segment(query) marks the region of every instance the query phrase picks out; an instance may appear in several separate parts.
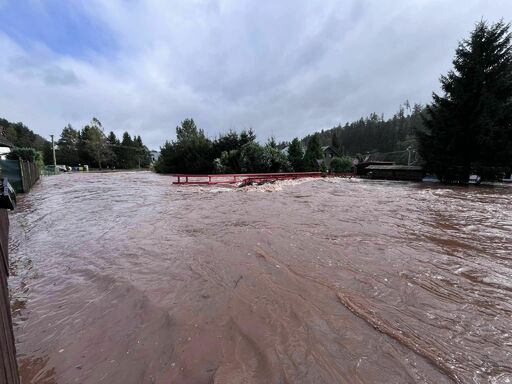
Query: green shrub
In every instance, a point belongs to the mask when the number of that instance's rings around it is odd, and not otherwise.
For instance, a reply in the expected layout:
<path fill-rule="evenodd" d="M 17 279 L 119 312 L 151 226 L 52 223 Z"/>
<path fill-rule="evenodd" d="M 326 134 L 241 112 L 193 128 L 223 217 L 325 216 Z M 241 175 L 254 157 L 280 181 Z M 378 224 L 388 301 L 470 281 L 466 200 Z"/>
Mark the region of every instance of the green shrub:
<path fill-rule="evenodd" d="M 337 157 L 333 158 L 330 165 L 331 169 L 331 172 L 336 173 L 342 173 L 351 172 L 353 169 L 352 159 L 348 157 L 344 156 L 345 157 Z"/>
<path fill-rule="evenodd" d="M 37 153 L 35 149 L 33 148 L 25 148 L 15 147 L 7 154 L 7 158 L 10 159 L 15 160 L 20 159 L 28 161 L 33 162 L 36 160 Z"/>

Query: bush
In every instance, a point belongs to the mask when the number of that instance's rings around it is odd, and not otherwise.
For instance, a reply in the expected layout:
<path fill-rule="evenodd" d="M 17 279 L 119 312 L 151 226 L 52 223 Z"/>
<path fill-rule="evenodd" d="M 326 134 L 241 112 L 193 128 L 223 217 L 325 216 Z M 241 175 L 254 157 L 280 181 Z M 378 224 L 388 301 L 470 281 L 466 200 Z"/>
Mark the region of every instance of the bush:
<path fill-rule="evenodd" d="M 267 144 L 264 148 L 263 155 L 265 160 L 264 161 L 267 165 L 267 169 L 265 169 L 265 172 L 269 172 L 273 173 L 280 172 L 288 172 L 292 169 L 289 161 L 286 155 L 282 153 L 279 149 L 276 148 L 271 145 Z"/>
<path fill-rule="evenodd" d="M 45 164 L 44 163 L 44 159 L 43 152 L 39 151 L 37 151 L 35 157 L 35 162 L 38 168 L 41 170 L 43 169 Z"/>
<path fill-rule="evenodd" d="M 250 142 L 244 145 L 243 144 L 240 154 L 240 165 L 241 171 L 245 173 L 249 173 L 266 172 L 271 166 L 269 157 L 265 156 L 265 152 L 263 147 L 256 142 Z"/>
<path fill-rule="evenodd" d="M 34 162 L 37 154 L 35 149 L 33 148 L 25 148 L 15 147 L 17 148 L 14 148 L 7 154 L 7 158 L 10 159 L 14 160 L 21 159 L 27 161 Z"/>
<path fill-rule="evenodd" d="M 352 172 L 353 168 L 352 159 L 348 157 L 344 156 L 345 157 L 337 157 L 333 158 L 330 165 L 331 167 L 331 172 L 336 173 L 341 173 Z"/>

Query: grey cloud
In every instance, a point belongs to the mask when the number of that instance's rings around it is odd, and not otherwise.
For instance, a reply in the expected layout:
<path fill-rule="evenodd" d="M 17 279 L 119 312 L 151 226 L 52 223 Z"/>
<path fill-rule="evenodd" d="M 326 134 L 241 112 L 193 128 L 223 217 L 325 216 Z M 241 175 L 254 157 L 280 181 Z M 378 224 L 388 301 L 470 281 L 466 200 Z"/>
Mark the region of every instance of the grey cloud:
<path fill-rule="evenodd" d="M 57 64 L 41 62 L 41 58 L 33 57 L 26 55 L 18 55 L 8 59 L 7 70 L 25 80 L 32 78 L 38 79 L 48 86 L 63 86 L 79 84 L 79 80 L 73 70 L 66 69 Z"/>
<path fill-rule="evenodd" d="M 43 70 L 44 78 L 45 83 L 49 85 L 74 85 L 79 84 L 79 80 L 74 72 L 71 70 L 64 69 L 58 66 L 53 65 Z"/>

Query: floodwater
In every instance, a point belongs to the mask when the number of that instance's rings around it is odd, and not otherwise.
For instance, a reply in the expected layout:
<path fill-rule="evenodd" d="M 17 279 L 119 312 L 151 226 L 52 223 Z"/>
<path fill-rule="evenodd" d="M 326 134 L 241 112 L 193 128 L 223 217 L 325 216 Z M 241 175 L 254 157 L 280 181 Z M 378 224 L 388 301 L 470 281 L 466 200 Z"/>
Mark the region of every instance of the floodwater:
<path fill-rule="evenodd" d="M 512 383 L 512 187 L 447 187 L 408 183 L 334 179 L 285 182 L 269 186 L 234 188 L 172 186 L 169 177 L 146 173 L 68 174 L 45 178 L 27 195 L 22 197 L 11 219 L 12 303 L 22 383 L 122 383 Z"/>

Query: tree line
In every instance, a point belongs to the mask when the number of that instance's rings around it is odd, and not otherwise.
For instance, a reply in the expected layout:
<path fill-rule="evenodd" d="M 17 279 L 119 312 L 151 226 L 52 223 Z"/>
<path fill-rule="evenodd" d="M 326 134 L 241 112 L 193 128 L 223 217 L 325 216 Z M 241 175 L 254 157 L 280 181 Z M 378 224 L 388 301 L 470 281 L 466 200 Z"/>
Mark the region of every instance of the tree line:
<path fill-rule="evenodd" d="M 194 173 L 198 174 L 217 173 L 244 173 L 306 171 L 319 171 L 323 166 L 317 159 L 323 159 L 323 152 L 320 144 L 319 135 L 315 135 L 308 143 L 305 149 L 299 139 L 295 138 L 290 144 L 284 143 L 277 144 L 272 137 L 263 145 L 257 142 L 255 134 L 252 129 L 243 130 L 239 133 L 233 130 L 221 134 L 213 140 L 207 137 L 202 129 L 198 128 L 193 119 L 185 119 L 176 129 L 176 139 L 165 143 L 161 150 L 159 159 L 155 165 L 155 171 L 162 173 Z M 340 164 L 341 168 L 346 164 L 346 160 Z"/>
<path fill-rule="evenodd" d="M 63 164 L 71 166 L 86 165 L 96 168 L 124 169 L 145 168 L 149 167 L 151 162 L 150 150 L 144 145 L 140 136 L 135 136 L 132 138 L 128 132 L 125 132 L 120 140 L 112 130 L 107 136 L 104 132 L 101 122 L 97 119 L 93 118 L 90 123 L 86 125 L 80 130 L 75 129 L 69 124 L 63 129 L 57 143 L 56 155 L 58 164 Z"/>
<path fill-rule="evenodd" d="M 478 174 L 485 180 L 498 180 L 504 176 L 510 177 L 512 170 L 512 50 L 510 26 L 502 21 L 491 25 L 483 21 L 477 23 L 470 36 L 459 43 L 453 61 L 453 69 L 440 79 L 443 95 L 433 94 L 433 102 L 427 106 L 424 120 L 426 128 L 418 134 L 420 152 L 426 163 L 427 169 L 436 174 L 443 182 L 466 182 L 472 173 Z"/>
<path fill-rule="evenodd" d="M 224 133 L 212 140 L 207 137 L 202 129 L 198 128 L 193 119 L 186 119 L 176 129 L 176 140 L 166 142 L 162 148 L 159 160 L 154 169 L 162 173 L 224 173 L 306 171 L 328 171 L 323 163 L 324 155 L 322 147 L 330 146 L 340 155 L 331 162 L 330 172 L 348 172 L 352 170 L 352 158 L 363 159 L 368 153 L 379 152 L 403 152 L 408 148 L 417 146 L 417 135 L 424 127 L 423 115 L 425 108 L 417 103 L 412 106 L 406 101 L 392 118 L 387 120 L 374 113 L 367 118 L 309 135 L 302 139 L 296 138 L 289 142 L 276 143 L 272 137 L 264 146 L 256 142 L 256 136 L 252 130 L 243 130 L 240 134 L 233 130 Z"/>
<path fill-rule="evenodd" d="M 80 130 L 75 129 L 69 124 L 63 129 L 55 144 L 57 164 L 71 166 L 88 165 L 94 168 L 127 169 L 142 168 L 148 168 L 151 163 L 151 157 L 149 149 L 145 146 L 140 136 L 131 137 L 128 132 L 124 132 L 122 138 L 118 139 L 112 130 L 107 136 L 99 119 L 93 118 L 90 123 L 86 125 Z M 12 123 L 4 119 L 0 119 L 0 127 L 3 129 L 6 139 L 15 147 L 8 158 L 21 158 L 31 161 L 35 160 L 48 165 L 53 163 L 53 156 L 52 145 L 50 141 L 35 133 L 22 123 Z"/>

